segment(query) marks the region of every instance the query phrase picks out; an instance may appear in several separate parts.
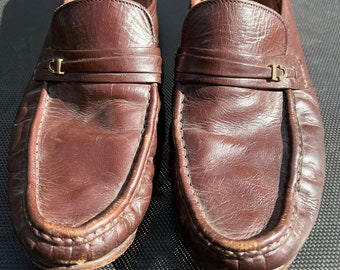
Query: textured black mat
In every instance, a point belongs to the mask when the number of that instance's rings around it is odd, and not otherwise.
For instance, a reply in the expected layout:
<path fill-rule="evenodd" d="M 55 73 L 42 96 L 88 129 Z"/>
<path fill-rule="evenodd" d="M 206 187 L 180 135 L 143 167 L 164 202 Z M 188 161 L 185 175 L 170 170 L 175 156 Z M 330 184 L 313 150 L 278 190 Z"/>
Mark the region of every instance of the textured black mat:
<path fill-rule="evenodd" d="M 340 1 L 336 0 L 321 1 L 317 0 L 293 0 L 295 11 L 309 69 L 318 95 L 326 132 L 327 164 L 327 175 L 321 211 L 316 225 L 312 233 L 290 269 L 340 270 L 339 239 L 340 218 L 339 207 L 340 149 L 339 118 L 340 101 L 339 88 L 340 40 Z M 32 73 L 50 22 L 52 13 L 59 1 L 53 0 L 0 0 L 0 7 L 0 184 L 0 269 L 36 269 L 25 256 L 11 228 L 7 194 L 7 153 L 11 127 L 25 87 Z M 175 54 L 180 41 L 181 26 L 188 6 L 188 0 L 159 0 L 160 40 L 164 61 L 164 81 L 162 87 L 163 119 L 161 118 L 160 129 L 161 139 L 158 157 L 159 162 L 156 176 L 154 180 L 154 190 L 152 202 L 146 217 L 138 232 L 136 240 L 126 253 L 115 262 L 101 269 L 179 269 L 199 269 L 195 264 L 181 242 L 176 222 L 176 217 L 171 192 L 171 182 L 169 170 L 169 149 L 168 136 L 171 119 L 171 111 L 174 62 Z"/>

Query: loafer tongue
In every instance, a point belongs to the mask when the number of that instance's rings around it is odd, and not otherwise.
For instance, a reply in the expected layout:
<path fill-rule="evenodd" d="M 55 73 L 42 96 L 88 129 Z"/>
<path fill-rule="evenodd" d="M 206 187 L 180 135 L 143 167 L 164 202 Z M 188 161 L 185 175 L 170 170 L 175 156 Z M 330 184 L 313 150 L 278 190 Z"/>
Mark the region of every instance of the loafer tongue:
<path fill-rule="evenodd" d="M 151 47 L 155 42 L 154 34 L 150 16 L 142 6 L 131 1 L 123 1 L 85 1 L 71 2 L 59 8 L 55 14 L 52 24 L 51 34 L 48 41 L 51 48 L 62 50 L 82 50 L 101 49 L 135 47 Z"/>
<path fill-rule="evenodd" d="M 263 55 L 269 56 L 286 54 L 286 31 L 285 26 L 279 14 L 275 11 L 260 4 L 250 1 L 239 1 L 225 0 L 223 1 L 209 1 L 198 4 L 191 9 L 184 24 L 182 42 L 182 47 L 196 47 L 208 49 L 218 49 L 227 50 L 238 54 Z"/>

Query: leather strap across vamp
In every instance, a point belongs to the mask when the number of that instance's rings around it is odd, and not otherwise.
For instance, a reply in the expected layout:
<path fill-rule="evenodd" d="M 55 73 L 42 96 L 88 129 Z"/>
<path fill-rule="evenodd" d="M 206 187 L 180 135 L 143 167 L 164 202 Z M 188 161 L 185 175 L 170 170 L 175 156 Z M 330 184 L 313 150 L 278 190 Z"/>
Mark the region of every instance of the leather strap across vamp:
<path fill-rule="evenodd" d="M 156 127 L 160 105 L 158 88 L 161 78 L 161 58 L 158 46 L 158 25 L 156 13 L 156 1 L 104 0 L 65 0 L 55 11 L 48 35 L 33 77 L 28 85 L 14 124 L 9 159 L 9 196 L 14 227 L 18 237 L 31 260 L 42 269 L 95 269 L 111 262 L 121 255 L 131 244 L 150 202 L 154 169 L 153 160 L 157 142 Z"/>
<path fill-rule="evenodd" d="M 173 117 L 173 133 L 175 164 L 175 175 L 174 188 L 184 240 L 199 264 L 206 269 L 270 270 L 275 269 L 286 269 L 291 263 L 308 236 L 317 217 L 324 183 L 325 165 L 324 133 L 317 100 L 308 74 L 290 1 L 286 0 L 249 1 L 245 0 L 192 0 L 190 9 L 183 24 L 182 43 L 177 55 Z"/>

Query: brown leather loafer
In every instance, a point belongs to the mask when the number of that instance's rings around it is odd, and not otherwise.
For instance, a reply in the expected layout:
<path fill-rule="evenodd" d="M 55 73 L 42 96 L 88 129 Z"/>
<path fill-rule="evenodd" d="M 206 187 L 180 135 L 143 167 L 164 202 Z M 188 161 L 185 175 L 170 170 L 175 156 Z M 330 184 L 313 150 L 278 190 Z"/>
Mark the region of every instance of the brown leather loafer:
<path fill-rule="evenodd" d="M 151 0 L 81 0 L 65 1 L 56 11 L 39 61 L 33 77 L 26 91 L 14 125 L 9 162 L 9 196 L 15 230 L 29 257 L 38 267 L 60 269 L 94 269 L 109 263 L 122 254 L 132 242 L 150 201 L 154 168 L 153 162 L 156 146 L 156 126 L 160 104 L 157 85 L 161 77 L 161 61 L 158 39 L 155 1 Z"/>
<path fill-rule="evenodd" d="M 186 17 L 183 28 L 182 45 L 177 54 L 173 131 L 176 160 L 176 180 L 174 186 L 184 238 L 199 263 L 207 269 L 286 269 L 292 261 L 308 236 L 316 219 L 323 189 L 325 165 L 324 134 L 317 101 L 307 70 L 290 1 L 286 0 L 249 1 L 245 0 L 218 0 L 196 1 L 192 0 L 192 7 Z"/>

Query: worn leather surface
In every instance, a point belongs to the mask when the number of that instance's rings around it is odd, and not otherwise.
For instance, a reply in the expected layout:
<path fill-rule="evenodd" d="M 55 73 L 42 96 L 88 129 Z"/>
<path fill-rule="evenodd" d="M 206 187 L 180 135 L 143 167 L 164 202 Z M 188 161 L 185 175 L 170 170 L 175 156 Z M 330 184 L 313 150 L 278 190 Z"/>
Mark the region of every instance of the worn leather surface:
<path fill-rule="evenodd" d="M 85 267 L 98 267 L 106 264 L 117 258 L 130 244 L 150 202 L 154 168 L 152 160 L 156 149 L 156 127 L 160 105 L 157 85 L 160 81 L 161 60 L 158 44 L 156 1 L 102 0 L 75 0 L 61 5 L 55 12 L 43 50 L 32 79 L 28 85 L 14 124 L 9 159 L 9 197 L 14 227 L 18 237 L 32 261 L 42 267 L 70 266 L 85 263 Z M 57 67 L 52 59 L 63 59 L 61 67 Z M 146 58 L 147 64 L 138 60 Z"/>
<path fill-rule="evenodd" d="M 339 6 L 336 1 L 292 0 L 302 42 L 310 73 L 320 105 L 321 114 L 324 122 L 327 165 L 325 185 L 321 207 L 317 221 L 308 239 L 289 269 L 294 270 L 324 269 L 331 270 L 338 270 L 338 223 L 339 157 L 339 109 L 338 89 L 339 81 L 337 68 L 339 51 L 338 40 L 340 39 Z M 10 220 L 10 211 L 8 205 L 7 169 L 8 147 L 12 125 L 26 85 L 31 76 L 45 38 L 53 13 L 59 1 L 33 0 L 2 0 L 0 4 L 0 18 L 1 22 L 0 37 L 0 98 L 0 191 L 1 197 L 0 214 L 0 269 L 19 269 L 38 270 L 25 255 L 14 233 Z M 202 269 L 195 264 L 182 243 L 178 230 L 176 214 L 173 210 L 174 204 L 171 193 L 170 167 L 168 160 L 169 145 L 167 139 L 162 139 L 162 133 L 168 133 L 171 118 L 171 108 L 173 84 L 173 76 L 175 55 L 180 43 L 180 33 L 184 16 L 188 8 L 188 2 L 180 0 L 158 0 L 158 15 L 160 27 L 160 45 L 164 62 L 163 71 L 163 84 L 160 88 L 164 119 L 159 122 L 160 131 L 158 135 L 159 165 L 155 172 L 153 194 L 149 209 L 137 233 L 136 238 L 129 249 L 113 263 L 100 269 L 138 269 L 142 270 L 175 269 Z"/>
<path fill-rule="evenodd" d="M 196 260 L 208 269 L 274 269 L 289 265 L 308 236 L 317 216 L 324 182 L 325 164 L 324 135 L 317 100 L 308 74 L 290 1 L 262 1 L 262 5 L 255 1 L 209 0 L 196 3 L 190 8 L 183 25 L 182 42 L 177 56 L 173 130 L 176 160 L 176 180 L 175 189 L 183 235 Z M 273 65 L 288 66 L 278 75 L 273 77 Z M 282 75 L 281 81 L 275 79 Z"/>

